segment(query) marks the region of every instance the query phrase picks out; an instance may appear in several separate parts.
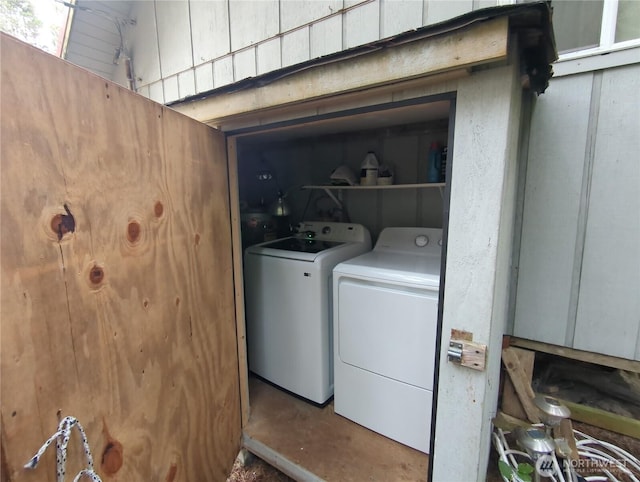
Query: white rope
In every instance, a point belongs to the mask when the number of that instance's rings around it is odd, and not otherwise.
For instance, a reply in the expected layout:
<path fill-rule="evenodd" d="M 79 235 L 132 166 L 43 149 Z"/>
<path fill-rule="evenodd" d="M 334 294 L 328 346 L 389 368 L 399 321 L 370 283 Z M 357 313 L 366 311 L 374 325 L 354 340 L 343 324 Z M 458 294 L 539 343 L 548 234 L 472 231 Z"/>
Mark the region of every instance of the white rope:
<path fill-rule="evenodd" d="M 102 482 L 99 476 L 94 472 L 93 459 L 86 435 L 82 426 L 76 418 L 72 417 L 65 417 L 60 422 L 58 426 L 58 430 L 46 441 L 38 451 L 27 463 L 24 467 L 28 469 L 35 469 L 39 463 L 40 459 L 49 446 L 55 441 L 56 443 L 56 470 L 57 482 L 64 482 L 66 473 L 67 448 L 73 426 L 77 428 L 80 434 L 86 459 L 86 468 L 80 471 L 74 478 L 74 482 L 78 482 L 83 477 L 87 477 L 94 482 Z"/>
<path fill-rule="evenodd" d="M 614 468 L 622 473 L 633 482 L 640 482 L 640 479 L 633 473 L 640 465 L 640 461 L 628 452 L 612 444 L 594 438 L 574 429 L 574 434 L 579 456 L 583 459 L 595 462 L 602 462 L 607 465 L 599 467 L 604 476 L 597 475 L 585 477 L 586 481 L 593 482 L 605 480 L 615 482 L 621 482 L 607 467 Z M 510 448 L 505 436 L 506 432 L 496 426 L 492 436 L 493 444 L 499 455 L 499 459 L 508 464 L 516 472 L 519 465 L 513 456 L 517 454 L 531 461 L 528 455 Z M 556 476 L 561 482 L 565 480 L 556 456 L 552 451 L 554 474 L 549 475 L 553 480 Z M 572 466 L 566 462 L 565 469 L 567 473 L 567 480 L 572 480 Z M 509 482 L 503 475 L 502 477 L 505 482 Z M 601 449 L 607 449 L 612 453 L 609 453 Z M 516 480 L 520 480 L 515 473 Z"/>

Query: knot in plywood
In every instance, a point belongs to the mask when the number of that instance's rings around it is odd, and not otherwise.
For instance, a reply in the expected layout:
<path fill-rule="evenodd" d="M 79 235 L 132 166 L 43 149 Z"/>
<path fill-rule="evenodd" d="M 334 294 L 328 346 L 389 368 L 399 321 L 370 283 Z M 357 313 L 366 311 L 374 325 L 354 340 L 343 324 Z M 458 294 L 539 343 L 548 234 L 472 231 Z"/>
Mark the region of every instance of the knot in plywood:
<path fill-rule="evenodd" d="M 101 462 L 101 468 L 104 474 L 108 476 L 113 476 L 119 471 L 123 464 L 123 445 L 117 440 L 112 437 L 108 430 L 106 423 L 103 418 L 103 431 L 107 442 L 103 451 Z"/>
<path fill-rule="evenodd" d="M 94 260 L 90 260 L 85 266 L 83 271 L 85 280 L 89 288 L 93 291 L 97 291 L 101 289 L 106 283 L 106 270 L 104 265 Z"/>
<path fill-rule="evenodd" d="M 60 206 L 49 206 L 44 208 L 40 218 L 45 236 L 50 240 L 56 242 L 63 241 L 76 231 L 76 218 L 67 203 Z"/>
<path fill-rule="evenodd" d="M 68 207 L 67 204 L 64 204 L 64 209 L 67 214 L 56 214 L 52 219 L 51 223 L 51 227 L 54 232 L 58 238 L 58 240 L 61 240 L 65 234 L 75 232 L 75 219 Z"/>
<path fill-rule="evenodd" d="M 133 255 L 137 256 L 149 250 L 150 237 L 149 232 L 150 228 L 149 221 L 153 216 L 151 212 L 147 211 L 147 213 L 136 211 L 130 212 L 125 215 L 119 216 L 121 220 L 119 237 L 122 255 Z"/>
<path fill-rule="evenodd" d="M 157 201 L 156 202 L 154 206 L 154 213 L 156 217 L 157 218 L 161 218 L 163 215 L 164 211 L 164 207 L 162 203 L 163 202 Z"/>

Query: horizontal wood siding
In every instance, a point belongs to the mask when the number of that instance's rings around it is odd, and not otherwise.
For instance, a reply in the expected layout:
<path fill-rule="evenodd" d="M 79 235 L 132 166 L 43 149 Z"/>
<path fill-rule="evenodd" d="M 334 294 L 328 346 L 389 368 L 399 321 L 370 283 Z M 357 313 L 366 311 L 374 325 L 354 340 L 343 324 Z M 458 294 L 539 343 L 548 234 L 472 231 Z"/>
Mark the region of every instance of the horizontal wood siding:
<path fill-rule="evenodd" d="M 473 10 L 474 9 L 473 0 L 458 0 L 454 1 L 446 0 L 429 0 L 425 6 L 426 9 L 427 23 L 437 23 L 443 21 L 445 21 Z"/>
<path fill-rule="evenodd" d="M 195 93 L 203 92 L 271 71 L 449 19 L 478 8 L 496 5 L 496 0 L 482 2 L 429 0 L 290 0 L 236 1 L 224 0 L 212 2 L 190 0 L 186 2 L 134 2 L 131 16 L 139 23 L 125 31 L 126 39 L 133 53 L 135 74 L 138 78 L 138 91 L 145 96 L 154 92 L 158 101 L 158 90 L 152 90 L 150 86 L 189 70 L 202 69 L 203 64 L 215 64 L 228 55 L 232 64 L 231 75 L 213 76 L 213 82 L 195 82 Z M 191 89 L 162 89 L 162 102 L 172 102 L 189 95 Z"/>
<path fill-rule="evenodd" d="M 73 17 L 73 21 L 69 36 L 69 42 L 63 46 L 65 59 L 92 71 L 105 78 L 113 80 L 117 77 L 119 68 L 114 65 L 114 58 L 117 47 L 122 44 L 115 20 L 127 18 L 132 5 L 129 1 L 111 0 L 106 1 L 92 0 L 88 1 L 79 0 L 73 3 L 79 8 L 89 8 L 88 12 L 75 9 L 69 12 Z M 122 77 L 121 85 L 126 85 L 126 77 Z M 127 26 L 121 24 L 121 29 L 126 30 Z"/>
<path fill-rule="evenodd" d="M 159 44 L 160 64 L 162 78 L 166 78 L 177 74 L 194 66 L 191 32 L 190 2 L 155 1 L 155 14 L 157 21 L 157 39 Z M 153 40 L 152 36 L 145 41 Z"/>
<path fill-rule="evenodd" d="M 229 7 L 227 1 L 198 1 L 190 2 L 191 36 L 194 52 L 194 61 L 196 65 L 230 53 L 231 49 L 230 40 Z"/>
<path fill-rule="evenodd" d="M 191 102 L 172 106 L 190 117 L 218 126 L 228 117 L 234 117 L 245 114 L 255 118 L 259 112 L 306 103 L 324 98 L 336 98 L 339 94 L 363 92 L 366 96 L 371 94 L 365 90 L 380 86 L 387 87 L 414 79 L 425 81 L 444 82 L 443 78 L 438 79 L 436 74 L 441 73 L 445 75 L 463 71 L 477 65 L 501 62 L 507 60 L 508 40 L 508 18 L 502 17 L 472 25 L 456 33 L 451 37 L 440 37 L 426 38 L 405 44 L 399 49 L 381 49 L 349 60 L 349 75 L 345 75 L 344 66 L 340 63 L 329 63 L 304 70 L 296 75 L 275 80 L 259 88 L 238 90 L 217 96 L 209 96 L 198 102 Z"/>
<path fill-rule="evenodd" d="M 158 82 L 162 77 L 160 67 L 160 54 L 159 50 L 154 2 L 143 1 L 134 3 L 132 15 L 136 18 L 136 26 L 128 31 L 132 54 L 135 75 L 138 79 L 137 84 L 139 88 L 149 87 L 149 98 L 160 103 L 164 103 L 164 97 L 162 93 L 162 83 Z"/>
<path fill-rule="evenodd" d="M 281 3 L 280 7 L 281 31 L 289 31 L 339 12 L 344 6 L 343 0 L 287 0 Z"/>

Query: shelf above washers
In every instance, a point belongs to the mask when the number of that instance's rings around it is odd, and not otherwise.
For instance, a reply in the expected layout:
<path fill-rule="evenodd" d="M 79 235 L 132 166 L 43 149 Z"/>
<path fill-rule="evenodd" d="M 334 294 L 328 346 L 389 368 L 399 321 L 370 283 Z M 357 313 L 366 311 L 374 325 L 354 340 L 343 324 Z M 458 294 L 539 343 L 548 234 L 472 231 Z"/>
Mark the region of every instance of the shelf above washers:
<path fill-rule="evenodd" d="M 438 188 L 442 197 L 443 197 L 443 189 L 446 185 L 446 183 L 416 183 L 412 184 L 401 184 L 379 185 L 365 186 L 357 185 L 353 186 L 331 185 L 305 185 L 300 188 L 310 190 L 314 189 L 319 190 L 324 190 L 327 195 L 334 201 L 339 208 L 342 208 L 342 200 L 335 196 L 335 194 L 331 191 L 354 190 L 378 190 L 401 189 L 413 189 L 434 188 Z"/>

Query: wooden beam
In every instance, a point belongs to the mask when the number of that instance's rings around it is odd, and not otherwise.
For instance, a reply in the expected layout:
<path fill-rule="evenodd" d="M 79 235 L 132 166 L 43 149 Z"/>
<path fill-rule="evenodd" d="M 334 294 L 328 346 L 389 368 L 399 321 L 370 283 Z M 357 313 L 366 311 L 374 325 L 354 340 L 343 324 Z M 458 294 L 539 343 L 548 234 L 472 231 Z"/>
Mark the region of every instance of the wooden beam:
<path fill-rule="evenodd" d="M 335 62 L 316 66 L 274 81 L 264 86 L 210 96 L 205 99 L 172 106 L 176 110 L 205 123 L 210 123 L 214 120 L 286 105 L 293 105 L 311 100 L 357 91 L 454 70 L 466 69 L 474 66 L 506 61 L 508 52 L 508 17 L 500 17 L 488 21 L 472 25 L 454 32 L 397 46 L 379 49 L 369 53 Z"/>
<path fill-rule="evenodd" d="M 502 411 L 506 414 L 523 420 L 527 418 L 525 410 L 516 392 L 516 390 L 510 377 L 505 377 L 502 394 L 501 407 Z M 532 379 L 535 357 L 535 352 L 516 348 L 511 348 L 512 352 L 516 354 L 520 365 L 524 372 L 526 379 L 530 384 Z"/>
<path fill-rule="evenodd" d="M 267 462 L 273 467 L 277 468 L 279 471 L 296 480 L 311 482 L 324 482 L 322 479 L 303 467 L 274 450 L 269 446 L 250 436 L 243 432 L 243 446 L 250 452 Z"/>
<path fill-rule="evenodd" d="M 579 457 L 577 446 L 573 430 L 571 419 L 563 419 L 559 425 L 553 429 L 554 437 L 556 439 L 564 439 L 567 443 L 571 453 L 568 454 L 568 458 L 573 461 L 577 461 Z"/>
<path fill-rule="evenodd" d="M 523 369 L 520 365 L 518 357 L 512 348 L 505 348 L 502 352 L 502 360 L 511 380 L 529 421 L 533 423 L 540 423 L 539 411 L 533 402 L 535 395 L 531 386 L 530 379 L 529 381 Z"/>
<path fill-rule="evenodd" d="M 640 420 L 626 417 L 593 407 L 587 406 L 564 400 L 560 400 L 562 404 L 566 405 L 571 411 L 571 419 L 585 423 L 621 434 L 640 439 Z"/>
<path fill-rule="evenodd" d="M 227 160 L 229 176 L 229 189 L 231 218 L 230 222 L 232 235 L 233 272 L 235 295 L 236 332 L 238 355 L 238 368 L 240 384 L 241 417 L 243 428 L 248 423 L 250 411 L 248 376 L 248 364 L 246 342 L 246 333 L 243 274 L 243 256 L 241 234 L 241 219 L 239 201 L 238 166 L 237 153 L 237 139 L 231 136 L 227 141 Z"/>
<path fill-rule="evenodd" d="M 619 369 L 633 372 L 640 373 L 640 362 L 591 352 L 584 351 L 566 347 L 515 337 L 510 337 L 510 344 L 513 346 L 564 357 L 567 358 Z"/>
<path fill-rule="evenodd" d="M 503 412 L 499 411 L 497 415 L 493 418 L 492 422 L 494 426 L 499 428 L 505 431 L 511 431 L 518 427 L 528 428 L 532 425 L 527 421 L 514 417 Z"/>
<path fill-rule="evenodd" d="M 353 92 L 345 93 L 290 105 L 277 106 L 256 112 L 251 112 L 210 120 L 206 122 L 210 126 L 220 128 L 223 132 L 232 131 L 249 127 L 265 127 L 272 124 L 294 119 L 303 119 L 304 123 L 315 122 L 334 122 L 332 118 L 314 121 L 313 116 L 329 112 L 338 112 L 346 110 L 394 101 L 395 94 L 415 90 L 432 90 L 427 95 L 435 95 L 450 92 L 456 89 L 457 81 L 470 75 L 470 71 L 466 69 L 459 69 L 429 76 Z"/>

